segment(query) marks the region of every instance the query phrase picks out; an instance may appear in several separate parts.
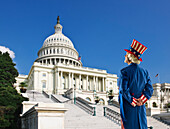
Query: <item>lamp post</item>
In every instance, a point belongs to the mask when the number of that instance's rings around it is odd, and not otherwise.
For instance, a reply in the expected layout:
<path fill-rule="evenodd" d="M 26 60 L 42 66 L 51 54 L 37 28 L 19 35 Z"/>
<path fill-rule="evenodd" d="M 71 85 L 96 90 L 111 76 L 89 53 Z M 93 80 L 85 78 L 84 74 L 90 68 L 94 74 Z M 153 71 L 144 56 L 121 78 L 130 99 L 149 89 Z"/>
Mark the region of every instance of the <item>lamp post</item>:
<path fill-rule="evenodd" d="M 96 104 L 99 102 L 99 97 L 97 95 L 96 90 L 93 90 L 94 102 L 95 100 Z"/>

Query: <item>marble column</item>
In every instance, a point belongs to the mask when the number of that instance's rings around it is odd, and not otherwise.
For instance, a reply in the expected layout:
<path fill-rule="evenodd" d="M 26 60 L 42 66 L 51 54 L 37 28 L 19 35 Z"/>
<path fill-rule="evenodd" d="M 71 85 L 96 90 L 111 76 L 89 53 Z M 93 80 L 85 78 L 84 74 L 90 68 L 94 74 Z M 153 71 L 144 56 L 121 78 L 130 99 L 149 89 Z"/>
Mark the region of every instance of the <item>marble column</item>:
<path fill-rule="evenodd" d="M 105 83 L 103 91 L 106 91 L 106 86 L 107 88 L 108 84 L 106 81 L 107 81 L 105 77 Z"/>
<path fill-rule="evenodd" d="M 56 65 L 56 58 L 54 58 L 54 65 Z"/>
<path fill-rule="evenodd" d="M 52 63 L 52 59 L 50 57 L 50 65 L 54 64 Z"/>
<path fill-rule="evenodd" d="M 60 75 L 61 73 L 60 82 L 60 89 L 65 89 L 62 87 L 62 83 L 63 73 L 61 70 Z"/>
<path fill-rule="evenodd" d="M 104 82 L 105 84 L 104 80 L 104 76 L 102 79 L 102 91 L 104 91 Z"/>
<path fill-rule="evenodd" d="M 96 87 L 95 82 L 95 76 L 93 76 L 93 84 L 92 88 L 93 86 L 92 90 L 96 90 L 95 85 Z"/>
<path fill-rule="evenodd" d="M 96 77 L 96 90 L 99 91 L 98 81 L 98 77 Z"/>
<path fill-rule="evenodd" d="M 69 74 L 69 82 L 68 86 L 69 84 L 69 90 L 71 87 L 71 83 L 70 72 Z"/>
<path fill-rule="evenodd" d="M 86 91 L 89 90 L 88 87 L 89 84 L 88 79 L 88 74 L 86 77 L 86 88 L 85 89 Z"/>
<path fill-rule="evenodd" d="M 72 87 L 70 87 L 74 89 L 74 74 L 72 72 L 72 80 L 71 78 L 72 82 Z"/>
<path fill-rule="evenodd" d="M 55 89 L 54 93 L 58 92 L 59 88 L 60 90 L 59 79 L 59 71 L 56 71 L 55 74 L 55 79 L 56 77 L 55 81 L 56 79 L 55 84 Z"/>
<path fill-rule="evenodd" d="M 81 73 L 79 76 L 79 89 L 81 89 Z"/>

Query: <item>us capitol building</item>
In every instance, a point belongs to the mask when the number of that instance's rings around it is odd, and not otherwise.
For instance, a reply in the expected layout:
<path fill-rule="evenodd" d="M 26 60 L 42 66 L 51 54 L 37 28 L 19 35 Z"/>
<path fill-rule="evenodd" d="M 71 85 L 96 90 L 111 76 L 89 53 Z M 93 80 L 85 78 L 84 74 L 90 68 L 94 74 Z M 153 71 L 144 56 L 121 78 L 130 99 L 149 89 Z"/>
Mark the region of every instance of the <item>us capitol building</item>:
<path fill-rule="evenodd" d="M 38 52 L 38 57 L 33 64 L 30 71 L 28 75 L 22 76 L 17 77 L 17 81 L 16 86 L 23 81 L 28 81 L 28 90 L 35 90 L 40 92 L 44 91 L 50 94 L 67 94 L 72 99 L 76 93 L 76 97 L 80 97 L 89 101 L 94 102 L 94 96 L 98 96 L 101 104 L 107 104 L 108 99 L 107 94 L 108 90 L 113 90 L 114 96 L 114 100 L 118 101 L 118 93 L 117 80 L 118 78 L 116 74 L 109 74 L 106 70 L 94 69 L 96 68 L 83 67 L 79 54 L 75 48 L 71 40 L 62 33 L 63 28 L 58 17 L 57 19 L 57 23 L 54 27 L 55 29 L 55 33 L 47 38 L 45 40 L 42 47 Z"/>

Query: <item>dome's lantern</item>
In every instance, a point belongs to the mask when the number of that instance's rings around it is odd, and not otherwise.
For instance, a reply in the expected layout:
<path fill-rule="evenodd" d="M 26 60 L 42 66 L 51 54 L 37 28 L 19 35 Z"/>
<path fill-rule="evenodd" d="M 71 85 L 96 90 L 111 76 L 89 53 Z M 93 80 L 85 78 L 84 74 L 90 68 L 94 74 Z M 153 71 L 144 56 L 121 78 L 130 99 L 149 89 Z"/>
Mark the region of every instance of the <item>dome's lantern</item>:
<path fill-rule="evenodd" d="M 54 27 L 55 29 L 55 33 L 62 33 L 62 28 L 63 28 L 60 24 L 60 19 L 58 15 L 57 19 L 57 23 Z"/>

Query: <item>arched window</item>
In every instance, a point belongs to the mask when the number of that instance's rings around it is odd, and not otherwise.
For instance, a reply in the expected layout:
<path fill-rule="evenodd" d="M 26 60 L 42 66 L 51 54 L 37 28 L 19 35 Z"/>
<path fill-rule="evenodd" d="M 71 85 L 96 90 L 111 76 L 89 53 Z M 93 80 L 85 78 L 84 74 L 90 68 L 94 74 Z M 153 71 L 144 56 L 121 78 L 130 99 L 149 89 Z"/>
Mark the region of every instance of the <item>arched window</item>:
<path fill-rule="evenodd" d="M 157 106 L 156 102 L 153 102 L 152 105 L 153 107 L 157 107 Z"/>
<path fill-rule="evenodd" d="M 105 104 L 104 100 L 100 98 L 99 101 L 100 105 L 104 105 Z"/>
<path fill-rule="evenodd" d="M 55 49 L 53 49 L 53 53 L 55 54 Z"/>

